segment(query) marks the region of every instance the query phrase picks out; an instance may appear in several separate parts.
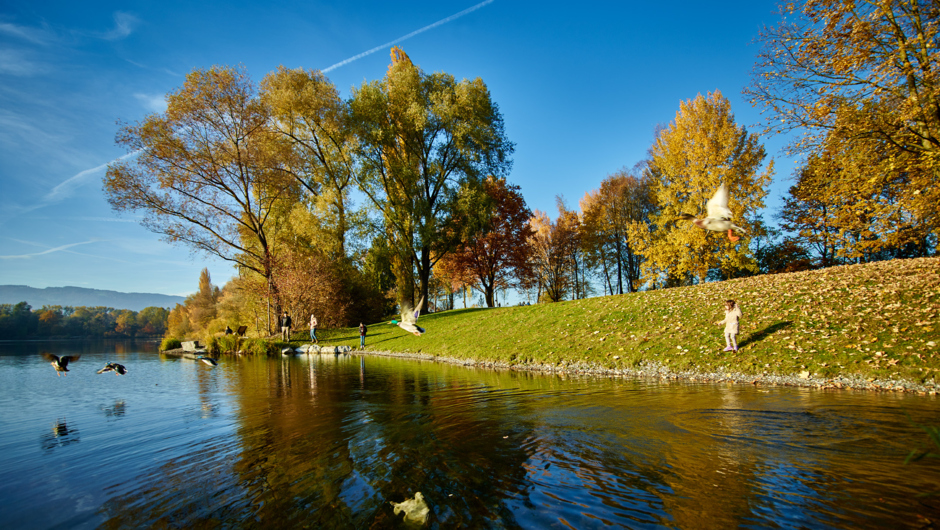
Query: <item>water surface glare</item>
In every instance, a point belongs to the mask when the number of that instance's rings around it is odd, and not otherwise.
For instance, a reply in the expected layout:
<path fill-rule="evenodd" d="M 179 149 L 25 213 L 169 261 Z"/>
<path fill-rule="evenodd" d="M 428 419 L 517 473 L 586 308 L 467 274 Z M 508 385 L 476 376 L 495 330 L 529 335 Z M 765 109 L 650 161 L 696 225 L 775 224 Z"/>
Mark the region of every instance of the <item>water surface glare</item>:
<path fill-rule="evenodd" d="M 4 528 L 237 527 L 385 528 L 399 526 L 388 501 L 400 502 L 421 491 L 430 509 L 430 528 L 595 528 L 609 526 L 636 528 L 922 528 L 940 519 L 940 496 L 918 497 L 919 493 L 940 490 L 940 464 L 935 458 L 903 465 L 909 450 L 928 447 L 927 435 L 914 424 L 940 425 L 940 403 L 936 398 L 898 394 L 628 380 L 500 372 L 419 361 L 350 355 L 297 356 L 292 358 L 222 357 L 217 367 L 157 354 L 157 342 L 0 342 L 0 518 Z M 82 354 L 63 378 L 39 354 Z M 126 365 L 127 376 L 94 373 L 110 360 Z"/>

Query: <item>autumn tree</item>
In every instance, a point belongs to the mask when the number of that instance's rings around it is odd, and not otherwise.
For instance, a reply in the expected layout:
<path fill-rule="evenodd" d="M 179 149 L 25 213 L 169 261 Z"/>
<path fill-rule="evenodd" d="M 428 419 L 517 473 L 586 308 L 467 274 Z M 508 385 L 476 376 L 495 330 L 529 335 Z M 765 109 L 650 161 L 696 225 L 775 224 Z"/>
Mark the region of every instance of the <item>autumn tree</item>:
<path fill-rule="evenodd" d="M 290 162 L 284 166 L 301 184 L 314 220 L 321 225 L 323 236 L 313 238 L 315 245 L 331 259 L 347 258 L 347 233 L 363 223 L 364 219 L 361 213 L 352 210 L 351 193 L 355 186 L 355 176 L 358 166 L 354 152 L 356 139 L 348 123 L 348 109 L 335 86 L 322 72 L 281 68 L 262 79 L 260 95 L 271 110 L 273 129 L 287 140 L 293 151 Z"/>
<path fill-rule="evenodd" d="M 189 314 L 189 320 L 196 329 L 203 330 L 207 329 L 211 321 L 215 319 L 217 315 L 217 306 L 220 296 L 219 288 L 212 284 L 210 274 L 207 268 L 204 268 L 200 274 L 198 286 L 198 290 L 193 294 L 187 297 L 185 301 L 185 305 Z"/>
<path fill-rule="evenodd" d="M 528 222 L 531 215 L 518 186 L 507 184 L 505 178 L 497 178 L 490 176 L 483 183 L 484 191 L 492 202 L 494 210 L 483 233 L 463 242 L 456 250 L 443 260 L 449 263 L 445 270 L 458 272 L 451 274 L 451 280 L 457 279 L 459 283 L 472 286 L 483 294 L 488 307 L 495 307 L 495 293 L 497 288 L 505 289 L 517 286 L 521 278 L 529 277 L 529 253 L 531 248 L 527 243 L 534 233 Z"/>
<path fill-rule="evenodd" d="M 756 269 L 745 237 L 739 242 L 731 242 L 725 234 L 698 229 L 686 222 L 678 222 L 681 213 L 704 216 L 707 202 L 722 183 L 730 191 L 729 208 L 734 214 L 734 223 L 748 230 L 751 219 L 760 208 L 773 172 L 773 161 L 761 172 L 761 166 L 766 155 L 757 138 L 735 124 L 729 101 L 718 91 L 705 97 L 700 96 L 682 103 L 674 121 L 658 133 L 650 152 L 648 167 L 652 197 L 656 207 L 650 225 L 634 224 L 630 230 L 628 241 L 645 260 L 644 269 L 649 276 L 667 285 L 686 284 L 705 280 L 711 269 L 730 271 L 745 268 Z"/>
<path fill-rule="evenodd" d="M 359 187 L 383 215 L 390 246 L 396 252 L 398 265 L 395 269 L 400 301 L 412 302 L 409 276 L 417 269 L 421 297 L 426 297 L 433 264 L 455 248 L 469 227 L 456 224 L 464 197 L 460 193 L 477 191 L 484 175 L 503 176 L 510 169 L 513 146 L 505 137 L 503 119 L 486 86 L 481 79 L 457 81 L 447 73 L 426 74 L 398 48 L 392 48 L 392 63 L 384 80 L 364 84 L 354 91 L 350 105 L 364 171 Z"/>
<path fill-rule="evenodd" d="M 940 3 L 916 0 L 863 0 L 851 2 L 836 0 L 803 0 L 783 6 L 781 23 L 762 32 L 759 40 L 762 46 L 747 95 L 764 110 L 766 131 L 774 133 L 797 133 L 790 147 L 792 153 L 832 156 L 837 145 L 843 160 L 865 160 L 870 163 L 864 172 L 841 172 L 831 176 L 847 180 L 846 186 L 863 188 L 869 196 L 891 196 L 891 202 L 871 201 L 871 214 L 880 218 L 896 217 L 899 210 L 912 217 L 914 225 L 940 226 L 940 112 Z M 916 245 L 909 241 L 892 243 L 893 248 Z"/>
<path fill-rule="evenodd" d="M 559 195 L 556 199 L 556 205 L 559 215 L 555 222 L 556 232 L 560 244 L 559 249 L 565 253 L 564 258 L 571 280 L 571 293 L 572 299 L 582 299 L 588 297 L 592 291 L 587 279 L 590 267 L 586 259 L 582 237 L 582 226 L 581 217 L 578 212 L 569 208 L 563 197 Z"/>
<path fill-rule="evenodd" d="M 762 46 L 754 72 L 752 85 L 744 91 L 769 114 L 766 124 L 769 131 L 810 133 L 800 137 L 792 147 L 798 149 L 815 147 L 824 143 L 829 132 L 841 128 L 843 137 L 879 139 L 899 150 L 928 156 L 935 168 L 940 148 L 940 50 L 940 3 L 915 0 L 862 0 L 851 2 L 836 0 L 802 0 L 784 5 L 781 14 L 783 19 L 778 25 L 762 30 L 759 39 Z"/>
<path fill-rule="evenodd" d="M 870 151 L 859 149 L 857 143 L 851 143 L 834 135 L 814 154 L 810 155 L 798 171 L 795 185 L 790 188 L 780 215 L 784 228 L 797 234 L 816 254 L 819 266 L 828 266 L 849 261 L 860 262 L 897 257 L 927 256 L 936 243 L 936 226 L 916 210 L 911 210 L 911 204 L 903 197 L 918 196 L 921 190 L 910 191 L 910 178 L 908 172 L 895 172 L 885 167 L 890 164 L 889 158 L 880 150 Z"/>
<path fill-rule="evenodd" d="M 276 250 L 274 242 L 279 218 L 273 214 L 280 210 L 287 210 L 298 194 L 295 179 L 281 167 L 285 158 L 285 146 L 269 131 L 270 112 L 257 96 L 253 85 L 243 69 L 214 67 L 207 70 L 193 70 L 181 88 L 167 95 L 167 112 L 148 116 L 142 123 L 123 126 L 117 136 L 117 143 L 126 147 L 130 156 L 109 166 L 104 181 L 104 189 L 109 202 L 115 211 L 138 211 L 144 213 L 143 226 L 163 236 L 166 241 L 185 245 L 258 273 L 268 284 L 279 307 L 273 267 Z"/>
<path fill-rule="evenodd" d="M 589 261 L 601 274 L 610 294 L 624 294 L 624 279 L 628 292 L 636 292 L 640 287 L 642 257 L 628 239 L 629 227 L 635 223 L 647 224 L 653 207 L 649 178 L 641 172 L 623 169 L 607 177 L 598 189 L 587 192 L 579 203 L 582 214 L 582 242 Z"/>
<path fill-rule="evenodd" d="M 533 235 L 529 238 L 531 275 L 523 284 L 523 288 L 535 288 L 538 301 L 559 302 L 570 294 L 574 294 L 575 278 L 571 258 L 578 244 L 576 228 L 568 216 L 561 214 L 558 220 L 552 221 L 545 212 L 535 210 L 529 222 Z"/>

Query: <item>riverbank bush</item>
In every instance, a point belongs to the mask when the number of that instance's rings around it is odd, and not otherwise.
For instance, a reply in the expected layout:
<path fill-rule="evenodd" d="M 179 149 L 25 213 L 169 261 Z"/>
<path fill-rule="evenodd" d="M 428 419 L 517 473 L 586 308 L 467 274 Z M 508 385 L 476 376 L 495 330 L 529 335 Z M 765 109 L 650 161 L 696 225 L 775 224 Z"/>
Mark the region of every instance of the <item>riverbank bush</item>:
<path fill-rule="evenodd" d="M 418 353 L 507 364 L 541 364 L 561 367 L 588 364 L 612 369 L 637 367 L 650 362 L 678 371 L 734 371 L 746 374 L 797 375 L 805 377 L 832 378 L 838 376 L 905 380 L 919 382 L 936 381 L 940 365 L 940 258 L 919 258 L 834 267 L 820 270 L 760 276 L 682 287 L 532 306 L 455 310 L 422 316 L 420 323 L 428 332 L 419 338 L 385 322 L 369 324 L 366 350 Z M 724 352 L 723 327 L 714 324 L 723 317 L 723 300 L 737 299 L 743 311 L 737 352 Z M 358 332 L 355 327 L 320 331 L 321 344 L 358 346 Z"/>
<path fill-rule="evenodd" d="M 165 351 L 178 349 L 182 347 L 181 341 L 177 339 L 168 337 L 163 339 L 160 346 L 160 351 Z"/>

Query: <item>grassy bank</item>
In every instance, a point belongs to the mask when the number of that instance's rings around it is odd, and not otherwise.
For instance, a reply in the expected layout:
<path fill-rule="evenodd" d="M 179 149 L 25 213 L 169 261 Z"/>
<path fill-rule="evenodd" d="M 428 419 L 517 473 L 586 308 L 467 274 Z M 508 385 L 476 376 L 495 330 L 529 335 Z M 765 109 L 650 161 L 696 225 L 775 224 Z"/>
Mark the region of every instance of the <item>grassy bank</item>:
<path fill-rule="evenodd" d="M 925 258 L 836 267 L 817 271 L 761 276 L 695 286 L 522 307 L 457 310 L 422 316 L 420 323 L 428 332 L 419 338 L 387 323 L 370 323 L 366 350 L 418 353 L 510 365 L 525 364 L 551 365 L 560 368 L 584 365 L 612 369 L 631 369 L 654 363 L 676 372 L 712 372 L 725 370 L 754 375 L 792 375 L 816 378 L 900 379 L 920 383 L 940 381 L 940 258 Z M 713 323 L 723 318 L 722 302 L 729 298 L 739 301 L 743 311 L 738 353 L 724 352 L 723 327 Z M 352 328 L 320 331 L 321 343 L 358 346 L 358 330 Z"/>

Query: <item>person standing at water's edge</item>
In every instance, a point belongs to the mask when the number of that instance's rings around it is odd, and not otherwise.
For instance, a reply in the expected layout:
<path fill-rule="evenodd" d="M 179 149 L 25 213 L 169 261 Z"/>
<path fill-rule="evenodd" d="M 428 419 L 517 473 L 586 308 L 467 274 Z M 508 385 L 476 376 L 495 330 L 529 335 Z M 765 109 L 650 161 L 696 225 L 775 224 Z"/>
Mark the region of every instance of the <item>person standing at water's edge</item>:
<path fill-rule="evenodd" d="M 725 352 L 732 351 L 737 352 L 736 336 L 739 330 L 739 321 L 742 315 L 740 308 L 734 300 L 729 299 L 725 301 L 725 318 L 715 324 L 719 325 L 724 324 L 725 326 L 724 332 L 726 344 Z"/>
<path fill-rule="evenodd" d="M 290 340 L 291 317 L 285 309 L 281 318 L 281 327 L 282 339 L 286 341 Z"/>
<path fill-rule="evenodd" d="M 316 336 L 316 330 L 318 323 L 317 319 L 316 319 L 315 315 L 311 314 L 310 319 L 309 325 L 310 333 L 310 340 L 314 342 L 314 343 L 318 343 L 318 340 Z"/>
<path fill-rule="evenodd" d="M 361 322 L 359 326 L 360 342 L 360 349 L 364 349 L 364 345 L 365 339 L 367 332 L 367 327 L 362 323 Z"/>

